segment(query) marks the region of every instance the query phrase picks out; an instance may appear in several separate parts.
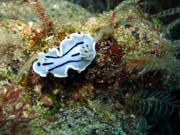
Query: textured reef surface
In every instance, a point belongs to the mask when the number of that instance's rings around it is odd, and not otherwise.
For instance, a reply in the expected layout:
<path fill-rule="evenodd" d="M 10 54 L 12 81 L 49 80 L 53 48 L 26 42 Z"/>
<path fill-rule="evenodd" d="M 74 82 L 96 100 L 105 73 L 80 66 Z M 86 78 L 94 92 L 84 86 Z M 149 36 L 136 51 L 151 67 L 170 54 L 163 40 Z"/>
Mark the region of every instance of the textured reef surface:
<path fill-rule="evenodd" d="M 95 135 L 166 135 L 164 134 L 173 135 L 179 134 L 178 128 L 180 112 L 179 95 L 180 83 L 180 43 L 178 39 L 172 39 L 168 38 L 172 29 L 177 25 L 178 19 L 176 20 L 176 24 L 168 25 L 167 29 L 160 29 L 165 27 L 155 15 L 149 16 L 142 11 L 142 4 L 137 0 L 126 0 L 117 5 L 113 10 L 94 14 L 88 11 L 80 6 L 64 0 L 8 0 L 0 3 L 0 135 Z M 68 70 L 68 77 L 64 78 L 56 78 L 50 73 L 45 77 L 41 77 L 33 71 L 32 65 L 38 58 L 38 52 L 48 52 L 49 48 L 58 48 L 61 41 L 73 33 L 80 33 L 80 32 L 91 35 L 96 43 L 96 56 L 88 67 L 80 73 L 73 70 Z M 158 14 L 158 16 L 169 16 L 178 12 L 178 9 L 171 9 Z"/>

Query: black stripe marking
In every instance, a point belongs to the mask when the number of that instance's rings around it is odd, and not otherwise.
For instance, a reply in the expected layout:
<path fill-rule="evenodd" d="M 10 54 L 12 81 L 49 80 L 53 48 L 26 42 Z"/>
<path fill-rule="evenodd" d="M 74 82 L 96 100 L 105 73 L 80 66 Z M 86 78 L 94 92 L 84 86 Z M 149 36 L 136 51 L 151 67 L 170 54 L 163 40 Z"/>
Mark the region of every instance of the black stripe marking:
<path fill-rule="evenodd" d="M 49 72 L 53 70 L 62 66 L 71 62 L 80 62 L 82 60 L 72 60 L 65 62 L 52 68 L 48 70 Z"/>
<path fill-rule="evenodd" d="M 52 56 L 44 56 L 47 58 L 62 58 L 59 56 L 54 56 L 56 57 Z"/>
<path fill-rule="evenodd" d="M 43 63 L 44 66 L 54 64 L 53 62 L 48 62 L 50 63 Z"/>
<path fill-rule="evenodd" d="M 80 53 L 76 53 L 76 54 L 71 55 L 72 57 L 80 55 Z"/>
<path fill-rule="evenodd" d="M 47 58 L 55 58 L 53 59 L 64 57 L 66 55 L 73 49 L 79 45 L 83 44 L 85 42 L 81 41 L 83 42 L 79 42 L 77 43 L 64 54 L 62 55 L 64 56 L 44 56 Z"/>
<path fill-rule="evenodd" d="M 84 43 L 83 41 L 81 42 L 79 42 L 77 43 L 65 53 L 62 57 L 66 55 L 73 49 L 77 46 Z"/>
<path fill-rule="evenodd" d="M 39 62 L 36 64 L 39 66 L 41 66 L 41 63 Z"/>

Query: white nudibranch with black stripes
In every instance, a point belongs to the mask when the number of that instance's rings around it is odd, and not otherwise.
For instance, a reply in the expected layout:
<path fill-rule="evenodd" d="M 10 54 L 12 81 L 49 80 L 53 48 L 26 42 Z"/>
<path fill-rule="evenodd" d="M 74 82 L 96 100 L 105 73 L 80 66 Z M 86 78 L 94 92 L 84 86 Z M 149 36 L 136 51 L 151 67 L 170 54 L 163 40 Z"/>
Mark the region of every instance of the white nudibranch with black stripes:
<path fill-rule="evenodd" d="M 71 69 L 75 70 L 80 73 L 81 71 L 85 70 L 88 65 L 92 62 L 96 55 L 95 44 L 96 44 L 94 40 L 89 34 L 79 33 L 72 33 L 72 34 L 65 38 L 60 44 L 60 50 L 59 50 L 56 48 L 49 49 L 48 53 L 41 52 L 38 56 L 38 60 L 37 61 L 33 63 L 33 70 L 42 77 L 46 77 L 48 73 L 50 73 L 54 75 L 54 77 L 56 77 L 63 78 L 68 76 L 68 70 Z"/>

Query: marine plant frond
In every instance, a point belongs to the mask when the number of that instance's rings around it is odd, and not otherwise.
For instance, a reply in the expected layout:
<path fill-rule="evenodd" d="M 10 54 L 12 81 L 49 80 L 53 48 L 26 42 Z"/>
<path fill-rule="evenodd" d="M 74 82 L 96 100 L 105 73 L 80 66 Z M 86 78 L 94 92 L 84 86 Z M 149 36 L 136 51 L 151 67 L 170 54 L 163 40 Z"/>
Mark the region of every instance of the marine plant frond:
<path fill-rule="evenodd" d="M 41 23 L 41 27 L 40 32 L 39 32 L 35 30 L 34 31 L 35 35 L 34 33 L 34 36 L 32 36 L 32 39 L 36 45 L 43 43 L 44 40 L 42 39 L 46 37 L 46 35 L 52 33 L 53 29 L 54 29 L 53 27 L 53 23 L 51 19 L 46 16 L 45 8 L 41 5 L 40 1 L 35 1 L 37 2 L 33 2 L 31 3 L 30 1 L 30 3 L 32 7 L 36 12 L 38 16 L 40 19 Z"/>
<path fill-rule="evenodd" d="M 149 56 L 144 56 L 144 57 L 131 59 L 131 58 L 127 60 L 127 71 L 130 73 L 134 71 L 138 71 L 138 70 L 142 69 L 143 65 L 147 62 L 152 60 L 151 59 Z"/>
<path fill-rule="evenodd" d="M 136 73 L 137 75 L 137 77 L 142 77 L 148 75 L 146 74 L 150 74 L 152 76 L 156 75 L 160 73 L 162 75 L 161 77 L 162 83 L 162 87 L 169 91 L 174 91 L 179 89 L 180 87 L 180 61 L 170 53 L 169 54 L 165 54 L 167 55 L 163 57 L 152 57 L 148 56 L 137 59 L 132 59 L 128 61 L 127 65 L 127 69 L 129 73 Z"/>
<path fill-rule="evenodd" d="M 176 40 L 175 40 L 171 42 L 171 45 L 173 49 L 177 52 L 178 51 L 180 51 L 180 39 Z"/>
<path fill-rule="evenodd" d="M 179 61 L 173 57 L 166 57 L 164 58 L 155 58 L 150 61 L 145 62 L 143 66 L 142 64 L 141 70 L 140 68 L 139 71 L 142 75 L 143 72 L 143 74 L 151 71 L 155 71 L 159 70 L 170 73 L 174 73 L 172 72 L 176 73 L 180 71 L 180 61 Z"/>
<path fill-rule="evenodd" d="M 149 0 L 142 0 L 144 1 L 140 0 L 138 2 L 138 6 L 139 10 L 146 13 L 150 13 L 151 7 L 156 5 L 157 3 L 157 1 Z"/>
<path fill-rule="evenodd" d="M 148 68 L 148 66 L 150 71 L 155 70 L 163 70 L 161 71 L 165 70 L 167 72 L 175 72 L 177 73 L 180 69 L 180 62 L 174 55 L 175 52 L 167 52 L 165 53 L 169 53 L 165 55 L 167 56 L 162 57 L 158 57 L 154 58 L 154 57 L 149 61 L 148 61 L 143 65 L 142 69 L 147 68 Z M 151 67 L 152 65 L 153 67 L 152 69 Z M 175 48 L 178 49 L 178 47 Z M 151 69 L 153 70 L 150 70 Z"/>
<path fill-rule="evenodd" d="M 167 57 L 176 57 L 177 55 L 178 53 L 179 55 L 180 47 L 180 39 L 176 40 L 170 41 L 167 43 L 166 44 L 163 49 L 164 55 Z"/>
<path fill-rule="evenodd" d="M 151 17 L 155 17 L 159 18 L 171 16 L 177 14 L 179 14 L 180 12 L 180 7 L 176 7 L 178 8 L 172 8 L 165 10 L 162 11 L 157 14 L 151 16 Z"/>
<path fill-rule="evenodd" d="M 126 103 L 131 106 L 135 111 L 139 110 L 138 114 L 139 113 L 141 113 L 147 116 L 147 115 L 151 115 L 155 117 L 158 116 L 162 116 L 167 115 L 165 116 L 170 116 L 176 112 L 179 112 L 180 110 L 180 101 L 175 98 L 177 97 L 170 95 L 172 94 L 167 91 L 155 91 L 151 92 L 146 90 L 141 90 L 128 97 Z"/>
<path fill-rule="evenodd" d="M 165 62 L 168 62 L 169 58 L 154 57 L 150 56 L 143 56 L 143 57 L 131 59 L 128 60 L 127 64 L 127 68 L 128 72 L 132 72 L 137 71 L 139 75 L 143 75 L 149 72 L 155 71 L 164 70 L 166 66 L 164 65 L 168 64 Z"/>
<path fill-rule="evenodd" d="M 178 25 L 180 25 L 180 18 L 178 19 L 177 19 L 173 21 L 167 25 L 163 26 L 161 29 L 162 33 L 169 34 L 170 33 L 170 29 L 171 30 L 177 26 Z"/>

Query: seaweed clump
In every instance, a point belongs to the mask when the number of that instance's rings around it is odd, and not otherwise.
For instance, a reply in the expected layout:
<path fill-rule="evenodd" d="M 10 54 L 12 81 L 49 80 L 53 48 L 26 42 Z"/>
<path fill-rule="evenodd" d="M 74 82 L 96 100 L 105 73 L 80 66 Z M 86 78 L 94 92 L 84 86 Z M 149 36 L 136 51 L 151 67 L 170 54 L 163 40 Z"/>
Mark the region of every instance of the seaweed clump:
<path fill-rule="evenodd" d="M 38 119 L 43 116 L 41 114 L 37 114 L 36 110 L 31 108 L 30 104 L 28 102 L 24 92 L 21 88 L 13 88 L 15 87 L 8 83 L 3 83 L 5 84 L 2 84 L 0 95 L 0 119 L 0 133 L 3 134 L 17 135 L 24 134 L 28 135 L 32 134 L 32 129 L 38 128 L 42 130 L 46 131 L 43 125 L 44 124 L 40 125 L 35 124 L 37 120 Z"/>
<path fill-rule="evenodd" d="M 21 13 L 17 18 L 13 18 L 10 13 L 0 12 L 3 19 L 0 23 L 2 31 L 10 37 L 15 36 L 18 42 L 13 42 L 7 38 L 4 39 L 12 42 L 0 42 L 3 46 L 9 61 L 4 61 L 1 65 L 0 76 L 2 81 L 9 82 L 7 89 L 16 89 L 20 87 L 24 90 L 17 95 L 18 99 L 24 92 L 28 99 L 24 102 L 29 104 L 30 109 L 35 108 L 43 117 L 38 123 L 35 119 L 31 121 L 31 114 L 28 115 L 28 126 L 33 127 L 30 123 L 43 125 L 46 120 L 44 116 L 52 116 L 56 117 L 46 127 L 46 131 L 37 129 L 31 130 L 27 129 L 27 133 L 48 134 L 82 134 L 93 135 L 110 134 L 114 135 L 118 134 L 131 135 L 158 134 L 162 135 L 167 132 L 173 135 L 177 132 L 178 127 L 173 127 L 173 122 L 178 124 L 180 107 L 179 100 L 180 77 L 179 44 L 167 39 L 156 26 L 140 9 L 140 1 L 134 0 L 127 0 L 122 2 L 113 10 L 102 14 L 94 15 L 79 6 L 73 4 L 66 1 L 52 1 L 39 0 L 34 2 L 28 1 L 14 2 L 4 2 L 0 7 L 11 7 L 13 3 L 17 13 L 20 13 L 20 5 L 24 5 L 22 7 L 27 14 L 25 15 Z M 74 32 L 82 32 L 92 34 L 96 41 L 97 56 L 90 66 L 83 72 L 79 74 L 74 71 L 69 71 L 69 77 L 60 79 L 56 78 L 49 74 L 45 79 L 33 73 L 31 66 L 33 61 L 37 58 L 36 54 L 43 51 L 46 51 L 53 46 L 58 47 L 60 42 L 68 35 Z M 20 112 L 26 106 L 20 106 Z M 58 10 L 63 8 L 62 15 Z M 162 126 L 159 121 L 164 121 Z M 32 16 L 27 19 L 27 15 Z M 38 110 L 44 110 L 43 113 Z M 12 48 L 10 52 L 8 48 Z M 11 114 L 6 115 L 11 116 Z"/>

